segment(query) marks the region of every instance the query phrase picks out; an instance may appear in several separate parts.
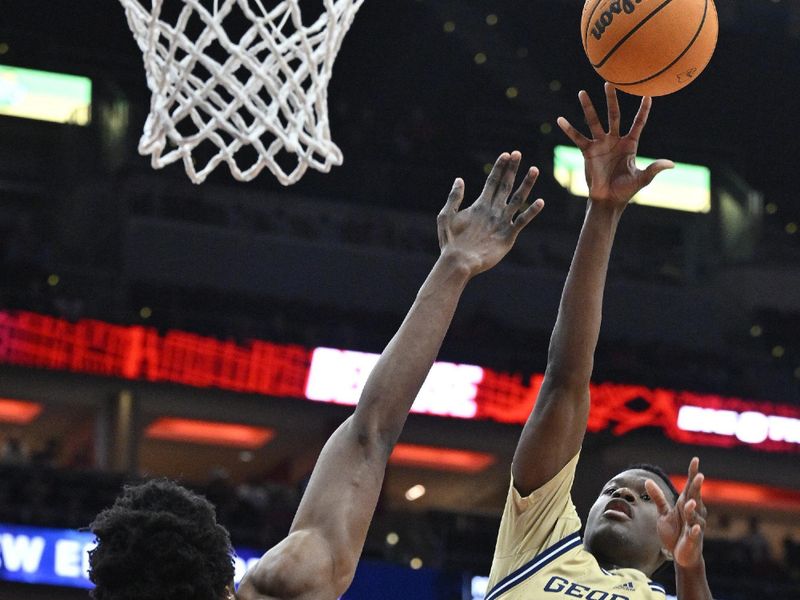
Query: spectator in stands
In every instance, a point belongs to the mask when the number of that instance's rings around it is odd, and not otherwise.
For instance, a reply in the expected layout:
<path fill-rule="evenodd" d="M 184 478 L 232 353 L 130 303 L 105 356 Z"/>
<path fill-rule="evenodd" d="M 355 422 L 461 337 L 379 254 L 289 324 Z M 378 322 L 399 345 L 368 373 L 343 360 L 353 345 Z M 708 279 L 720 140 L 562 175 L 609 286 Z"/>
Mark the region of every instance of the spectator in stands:
<path fill-rule="evenodd" d="M 790 577 L 797 580 L 800 580 L 800 543 L 795 542 L 791 534 L 790 533 L 785 536 L 783 541 L 784 555 L 784 563 L 787 571 Z"/>
<path fill-rule="evenodd" d="M 205 497 L 215 506 L 217 517 L 222 521 L 228 521 L 235 508 L 236 497 L 235 490 L 230 480 L 228 471 L 222 467 L 216 466 L 210 470 L 208 483 L 205 490 Z"/>
<path fill-rule="evenodd" d="M 521 230 L 540 212 L 544 202 L 526 203 L 538 172 L 529 168 L 521 186 L 511 194 L 521 157 L 519 152 L 500 155 L 479 198 L 467 209 L 459 210 L 464 194 L 464 183 L 457 178 L 437 221 L 441 253 L 399 330 L 387 346 L 367 380 L 354 412 L 330 437 L 318 459 L 288 536 L 265 554 L 244 576 L 237 593 L 233 589 L 233 566 L 228 532 L 217 523 L 210 502 L 165 479 L 127 487 L 112 507 L 100 513 L 91 526 L 99 544 L 90 554 L 90 576 L 96 587 L 92 593 L 96 600 L 158 600 L 165 599 L 220 600 L 293 599 L 336 600 L 350 586 L 383 482 L 385 467 L 412 405 L 439 350 L 463 290 L 473 277 L 493 267 L 509 252 Z"/>
<path fill-rule="evenodd" d="M 56 467 L 61 451 L 61 442 L 55 438 L 49 438 L 46 442 L 43 448 L 33 454 L 32 459 L 33 463 L 43 466 L 52 467 Z"/>
<path fill-rule="evenodd" d="M 83 440 L 72 451 L 68 457 L 65 466 L 69 468 L 78 470 L 89 469 L 95 466 L 94 447 L 91 440 Z"/>
<path fill-rule="evenodd" d="M 29 463 L 29 453 L 27 448 L 20 439 L 14 436 L 9 436 L 5 441 L 0 452 L 0 462 L 9 465 L 23 465 Z"/>
<path fill-rule="evenodd" d="M 770 546 L 768 540 L 761 530 L 759 521 L 757 517 L 753 516 L 748 520 L 748 532 L 741 538 L 740 542 L 745 548 L 747 559 L 753 572 L 759 575 L 767 575 L 774 571 L 774 563 Z"/>

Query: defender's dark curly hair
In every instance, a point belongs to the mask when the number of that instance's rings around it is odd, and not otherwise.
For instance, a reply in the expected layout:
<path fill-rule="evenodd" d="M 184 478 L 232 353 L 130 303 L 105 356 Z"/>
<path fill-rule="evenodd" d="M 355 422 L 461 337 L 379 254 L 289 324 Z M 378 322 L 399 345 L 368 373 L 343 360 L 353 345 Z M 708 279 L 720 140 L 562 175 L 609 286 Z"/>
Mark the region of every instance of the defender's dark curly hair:
<path fill-rule="evenodd" d="M 672 482 L 668 475 L 660 466 L 647 463 L 638 463 L 628 467 L 628 470 L 636 469 L 648 471 L 656 475 L 665 482 L 672 494 L 673 505 L 676 502 L 679 496 L 679 492 Z"/>
<path fill-rule="evenodd" d="M 159 479 L 138 485 L 126 486 L 112 507 L 101 512 L 90 526 L 98 541 L 97 547 L 90 552 L 90 579 L 96 586 L 91 595 L 96 600 L 224 600 L 226 586 L 233 582 L 234 571 L 229 533 L 216 522 L 214 506 L 207 500 L 169 480 Z"/>

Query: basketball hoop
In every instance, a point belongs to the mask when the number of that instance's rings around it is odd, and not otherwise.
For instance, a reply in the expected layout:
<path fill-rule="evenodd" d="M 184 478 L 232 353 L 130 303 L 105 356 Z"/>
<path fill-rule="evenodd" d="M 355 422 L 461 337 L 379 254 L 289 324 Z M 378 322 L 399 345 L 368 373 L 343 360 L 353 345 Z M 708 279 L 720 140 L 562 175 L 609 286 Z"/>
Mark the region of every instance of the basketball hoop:
<path fill-rule="evenodd" d="M 148 86 L 152 94 L 150 110 L 138 148 L 139 154 L 151 156 L 151 165 L 158 169 L 181 159 L 192 182 L 200 184 L 223 161 L 237 180 L 250 181 L 267 167 L 284 186 L 298 182 L 309 166 L 324 173 L 343 162 L 343 155 L 330 136 L 327 100 L 327 88 L 338 51 L 363 0 L 322 0 L 323 12 L 309 26 L 304 25 L 298 0 L 283 0 L 267 11 L 260 0 L 150 0 L 150 10 L 141 5 L 148 0 L 120 0 L 126 12 L 128 23 L 143 54 Z"/>

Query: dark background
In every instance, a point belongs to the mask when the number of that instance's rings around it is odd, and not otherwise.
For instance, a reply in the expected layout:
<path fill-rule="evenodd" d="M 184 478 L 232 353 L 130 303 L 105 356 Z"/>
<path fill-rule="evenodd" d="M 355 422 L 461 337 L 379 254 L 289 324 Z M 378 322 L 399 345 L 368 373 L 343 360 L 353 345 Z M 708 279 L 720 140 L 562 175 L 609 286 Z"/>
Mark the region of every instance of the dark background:
<path fill-rule="evenodd" d="M 89 76 L 94 81 L 93 124 L 85 128 L 0 117 L 0 306 L 63 316 L 180 329 L 239 341 L 253 339 L 379 352 L 396 328 L 437 252 L 434 220 L 456 175 L 465 178 L 470 198 L 481 190 L 485 168 L 500 152 L 518 149 L 543 171 L 536 192 L 548 205 L 503 265 L 468 289 L 441 357 L 513 372 L 542 372 L 560 291 L 583 215 L 584 200 L 570 196 L 552 178 L 552 147 L 568 142 L 554 123 L 559 114 L 581 124 L 576 92 L 586 88 L 601 106 L 602 82 L 583 56 L 578 31 L 581 2 L 561 1 L 366 0 L 338 56 L 329 92 L 332 137 L 344 152 L 345 162 L 326 175 L 310 171 L 298 184 L 284 189 L 266 170 L 251 183 L 235 182 L 223 165 L 200 187 L 190 184 L 179 163 L 157 172 L 135 151 L 150 102 L 140 55 L 119 3 L 106 0 L 59 2 L 25 1 L 0 4 L 0 63 Z M 797 406 L 800 381 L 800 279 L 797 225 L 800 221 L 800 198 L 796 192 L 797 93 L 800 71 L 800 2 L 795 0 L 719 2 L 720 38 L 712 63 L 695 83 L 674 95 L 656 99 L 640 154 L 708 165 L 712 169 L 714 209 L 706 216 L 632 206 L 624 217 L 611 267 L 595 379 L 707 392 Z M 459 543 L 441 545 L 418 537 L 416 547 L 440 548 L 433 563 L 485 570 L 517 428 L 460 424 L 417 417 L 406 435 L 421 442 L 444 438 L 461 447 L 491 446 L 500 458 L 491 478 L 447 481 L 451 494 L 427 500 L 428 516 L 448 532 L 459 531 L 485 550 L 479 558 L 458 556 Z M 600 436 L 587 439 L 593 451 L 575 501 L 584 508 L 607 472 L 644 457 L 681 473 L 691 454 L 701 452 L 711 476 L 800 489 L 795 456 L 678 447 L 649 432 L 620 441 Z M 112 392 L 113 382 L 4 367 L 4 391 L 50 398 L 37 426 L 5 430 L 35 449 L 55 435 L 62 441 L 61 464 L 89 438 L 96 409 Z M 136 391 L 153 414 L 172 404 L 191 416 L 190 397 L 201 407 L 236 401 L 238 419 L 277 421 L 297 409 L 310 433 L 284 422 L 290 442 L 259 454 L 267 479 L 294 486 L 333 424 L 347 411 L 264 407 L 229 395 L 139 386 Z M 194 450 L 144 444 L 133 474 L 183 474 L 202 485 L 215 460 L 229 471 L 231 486 L 248 476 L 234 454 L 192 463 Z M 385 519 L 403 522 L 402 490 L 420 473 L 390 470 Z M 741 526 L 751 513 L 770 519 L 773 537 L 789 530 L 797 515 L 761 515 L 756 508 L 720 507 Z M 719 206 L 723 192 L 751 207 L 742 230 L 734 231 Z M 622 97 L 623 114 L 631 120 L 638 98 Z M 369 552 L 382 553 L 380 531 Z M 458 525 L 465 513 L 476 521 Z M 731 599 L 741 585 L 729 583 Z"/>

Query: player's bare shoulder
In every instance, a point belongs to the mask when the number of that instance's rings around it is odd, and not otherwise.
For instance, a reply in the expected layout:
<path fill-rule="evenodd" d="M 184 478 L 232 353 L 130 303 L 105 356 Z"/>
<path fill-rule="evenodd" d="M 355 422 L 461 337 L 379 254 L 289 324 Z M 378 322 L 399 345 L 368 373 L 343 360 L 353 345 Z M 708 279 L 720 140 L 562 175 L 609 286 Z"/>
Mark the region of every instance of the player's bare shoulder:
<path fill-rule="evenodd" d="M 236 594 L 237 600 L 325 600 L 329 598 L 335 600 L 338 596 L 333 558 L 325 539 L 314 530 L 297 530 L 267 552 L 245 575 Z"/>

